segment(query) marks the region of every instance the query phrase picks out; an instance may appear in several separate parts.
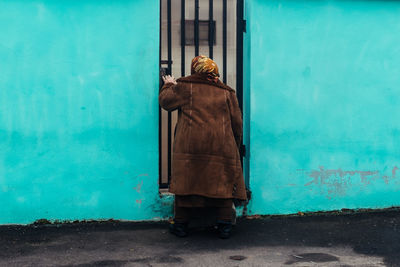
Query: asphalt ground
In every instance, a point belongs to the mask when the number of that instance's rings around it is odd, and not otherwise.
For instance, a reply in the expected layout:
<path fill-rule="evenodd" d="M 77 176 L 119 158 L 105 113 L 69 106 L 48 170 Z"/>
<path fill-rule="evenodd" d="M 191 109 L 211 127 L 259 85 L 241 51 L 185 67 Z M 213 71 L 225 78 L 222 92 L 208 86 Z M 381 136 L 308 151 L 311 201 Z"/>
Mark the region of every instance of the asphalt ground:
<path fill-rule="evenodd" d="M 318 215 L 239 218 L 231 238 L 227 240 L 218 239 L 214 227 L 200 227 L 192 228 L 188 237 L 180 239 L 168 233 L 168 222 L 120 222 L 116 221 L 96 222 L 83 222 L 60 224 L 40 224 L 25 226 L 10 225 L 0 227 L 0 266 L 178 266 L 347 266 L 400 266 L 400 234 L 399 230 L 400 212 L 396 210 L 387 211 L 343 214 L 333 213 Z"/>

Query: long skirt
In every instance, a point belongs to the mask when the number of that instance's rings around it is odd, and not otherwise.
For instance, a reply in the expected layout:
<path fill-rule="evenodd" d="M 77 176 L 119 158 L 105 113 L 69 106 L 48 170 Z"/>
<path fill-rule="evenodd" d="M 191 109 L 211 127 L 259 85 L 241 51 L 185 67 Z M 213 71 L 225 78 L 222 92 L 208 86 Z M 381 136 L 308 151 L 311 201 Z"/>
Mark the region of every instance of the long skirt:
<path fill-rule="evenodd" d="M 202 196 L 194 195 L 175 195 L 175 221 L 179 223 L 187 223 L 191 219 L 193 214 L 199 209 L 215 210 L 217 218 L 217 220 L 221 221 L 230 222 L 232 219 L 232 199 L 230 198 L 226 199 L 222 198 L 211 198 Z"/>

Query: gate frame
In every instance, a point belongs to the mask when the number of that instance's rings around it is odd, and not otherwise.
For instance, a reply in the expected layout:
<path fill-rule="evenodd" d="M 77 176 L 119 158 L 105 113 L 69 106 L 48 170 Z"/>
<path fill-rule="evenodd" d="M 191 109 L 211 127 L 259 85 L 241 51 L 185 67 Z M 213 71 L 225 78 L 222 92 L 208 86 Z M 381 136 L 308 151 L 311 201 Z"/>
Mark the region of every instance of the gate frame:
<path fill-rule="evenodd" d="M 244 86 L 243 81 L 243 54 L 244 32 L 246 32 L 246 21 L 244 18 L 244 0 L 236 0 L 236 93 L 240 107 L 243 115 L 243 90 Z M 161 80 L 161 74 L 166 74 L 171 75 L 172 65 L 172 42 L 171 19 L 171 0 L 167 0 L 167 43 L 168 47 L 167 52 L 167 60 L 162 60 L 162 0 L 160 0 L 160 12 L 159 16 L 160 22 L 159 45 L 159 58 L 160 80 L 160 90 L 164 82 Z M 163 184 L 162 179 L 162 118 L 161 107 L 159 107 L 159 189 L 165 189 L 169 187 L 171 176 L 171 165 L 172 159 L 171 150 L 172 146 L 171 121 L 171 112 L 168 112 L 168 173 L 168 182 Z M 227 75 L 227 0 L 223 0 L 223 82 L 226 83 Z M 185 76 L 185 0 L 181 0 L 181 76 Z M 195 21 L 194 25 L 195 49 L 195 55 L 199 55 L 199 0 L 193 0 L 195 4 Z M 213 0 L 209 0 L 209 56 L 213 59 L 213 42 L 212 38 L 215 34 L 212 32 L 213 26 Z M 240 152 L 241 160 L 243 166 L 243 157 L 246 156 L 246 149 L 242 141 Z M 168 65 L 164 69 L 162 65 Z"/>

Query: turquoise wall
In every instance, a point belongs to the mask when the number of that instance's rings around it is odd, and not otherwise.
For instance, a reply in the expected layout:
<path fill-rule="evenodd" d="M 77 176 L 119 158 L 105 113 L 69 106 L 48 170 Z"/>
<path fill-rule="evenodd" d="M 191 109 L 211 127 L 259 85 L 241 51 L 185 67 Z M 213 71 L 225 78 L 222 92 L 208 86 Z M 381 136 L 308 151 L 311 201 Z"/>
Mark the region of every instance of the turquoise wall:
<path fill-rule="evenodd" d="M 152 219 L 165 216 L 171 210 L 162 206 L 158 192 L 158 91 L 159 1 L 121 0 L 117 1 L 95 0 L 72 1 L 66 0 L 2 0 L 0 6 L 0 224 L 15 223 L 29 223 L 41 218 L 65 220 L 84 219 Z"/>
<path fill-rule="evenodd" d="M 144 220 L 165 218 L 171 214 L 171 197 L 160 198 L 158 188 L 158 63 L 159 1 L 51 0 L 3 0 L 0 4 L 0 223 L 29 223 L 42 218 L 53 220 L 111 219 Z M 244 140 L 248 148 L 245 169 L 253 195 L 247 210 L 251 214 L 280 214 L 348 208 L 382 208 L 400 204 L 400 107 L 400 34 L 400 1 L 276 1 L 248 0 L 246 4 L 247 29 L 245 44 Z"/>
<path fill-rule="evenodd" d="M 246 83 L 248 96 L 250 137 L 248 141 L 250 146 L 250 185 L 254 197 L 248 208 L 251 214 L 282 214 L 303 211 L 322 211 L 346 208 L 382 208 L 400 204 L 400 76 L 400 1 L 277 1 L 249 0 L 246 4 L 248 26 L 245 40 L 248 54 Z"/>

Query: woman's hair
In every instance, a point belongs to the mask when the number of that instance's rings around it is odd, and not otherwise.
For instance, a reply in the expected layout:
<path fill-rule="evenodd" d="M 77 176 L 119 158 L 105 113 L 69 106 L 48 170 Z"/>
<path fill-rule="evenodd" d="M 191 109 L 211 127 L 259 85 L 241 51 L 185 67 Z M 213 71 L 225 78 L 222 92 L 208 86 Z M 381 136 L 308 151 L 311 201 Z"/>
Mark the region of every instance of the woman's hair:
<path fill-rule="evenodd" d="M 204 74 L 206 75 L 208 80 L 212 81 L 217 82 L 219 77 L 220 77 L 218 67 L 216 63 L 211 59 L 203 55 L 201 55 L 194 58 L 193 59 L 191 63 L 191 74 L 200 73 L 200 74 Z"/>

